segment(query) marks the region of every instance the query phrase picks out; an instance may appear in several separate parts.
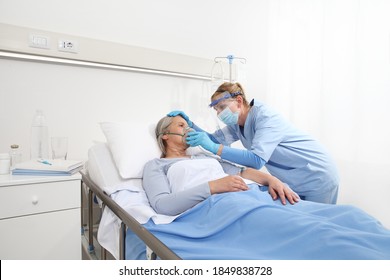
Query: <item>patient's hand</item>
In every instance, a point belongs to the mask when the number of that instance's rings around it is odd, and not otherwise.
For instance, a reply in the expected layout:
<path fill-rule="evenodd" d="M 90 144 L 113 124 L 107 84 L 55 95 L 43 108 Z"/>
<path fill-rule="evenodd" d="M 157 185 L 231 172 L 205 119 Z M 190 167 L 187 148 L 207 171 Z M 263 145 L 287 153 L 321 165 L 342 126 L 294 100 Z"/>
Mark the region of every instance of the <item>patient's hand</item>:
<path fill-rule="evenodd" d="M 249 189 L 248 187 L 240 176 L 236 175 L 230 175 L 213 181 L 209 181 L 210 190 L 211 194 L 222 193 L 227 192 L 231 192 L 244 191 Z"/>
<path fill-rule="evenodd" d="M 269 188 L 268 192 L 269 192 L 271 196 L 275 201 L 279 197 L 281 201 L 285 206 L 286 202 L 286 198 L 292 205 L 300 200 L 299 196 L 285 184 L 277 178 L 271 175 L 252 168 L 247 168 L 241 172 L 241 177 L 252 180 L 256 182 L 261 185 L 268 186 Z"/>
<path fill-rule="evenodd" d="M 292 204 L 299 201 L 300 199 L 298 195 L 285 184 L 275 177 L 271 176 L 268 183 L 269 190 L 268 190 L 272 198 L 275 200 L 279 197 L 281 201 L 284 206 L 286 203 L 286 199 Z"/>

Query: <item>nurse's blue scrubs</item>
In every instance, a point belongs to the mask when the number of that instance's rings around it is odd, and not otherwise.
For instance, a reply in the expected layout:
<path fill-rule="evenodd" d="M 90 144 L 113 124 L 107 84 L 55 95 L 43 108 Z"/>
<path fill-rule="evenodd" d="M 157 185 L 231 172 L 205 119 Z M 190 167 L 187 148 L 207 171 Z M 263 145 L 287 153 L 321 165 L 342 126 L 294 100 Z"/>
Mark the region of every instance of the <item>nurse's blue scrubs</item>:
<path fill-rule="evenodd" d="M 212 135 L 222 144 L 227 146 L 240 139 L 244 147 L 261 157 L 266 162 L 265 166 L 271 174 L 290 186 L 303 199 L 316 202 L 335 204 L 337 199 L 339 179 L 336 167 L 330 156 L 327 152 L 318 142 L 308 135 L 295 128 L 280 115 L 264 104 L 258 101 L 252 100 L 250 109 L 243 129 L 238 125 L 227 126 L 217 131 Z"/>

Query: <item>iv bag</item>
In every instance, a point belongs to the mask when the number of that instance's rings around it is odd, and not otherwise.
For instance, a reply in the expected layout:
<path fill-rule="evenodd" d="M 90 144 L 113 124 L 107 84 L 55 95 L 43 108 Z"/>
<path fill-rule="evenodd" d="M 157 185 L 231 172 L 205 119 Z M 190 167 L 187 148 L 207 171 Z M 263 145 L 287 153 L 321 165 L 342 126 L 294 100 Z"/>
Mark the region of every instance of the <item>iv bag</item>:
<path fill-rule="evenodd" d="M 211 70 L 211 87 L 210 92 L 213 93 L 217 90 L 217 89 L 224 81 L 224 73 L 223 69 L 222 62 L 216 61 L 213 65 L 212 69 Z"/>
<path fill-rule="evenodd" d="M 235 82 L 238 82 L 242 84 L 246 84 L 247 83 L 247 79 L 246 72 L 247 72 L 246 67 L 247 69 L 246 63 L 240 62 L 241 63 L 237 63 L 236 65 Z"/>

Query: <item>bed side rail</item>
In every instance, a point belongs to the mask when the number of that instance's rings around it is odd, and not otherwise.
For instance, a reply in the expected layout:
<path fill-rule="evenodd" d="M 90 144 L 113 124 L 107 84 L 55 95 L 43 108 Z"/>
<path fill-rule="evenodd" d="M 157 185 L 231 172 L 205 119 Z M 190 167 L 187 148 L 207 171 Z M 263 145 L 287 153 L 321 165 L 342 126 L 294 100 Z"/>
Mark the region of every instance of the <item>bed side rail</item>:
<path fill-rule="evenodd" d="M 135 219 L 131 215 L 125 211 L 112 199 L 95 184 L 89 177 L 84 170 L 80 172 L 82 176 L 82 182 L 100 199 L 101 199 L 105 206 L 109 207 L 109 208 L 122 222 L 122 224 L 125 224 L 127 228 L 131 229 L 156 255 L 162 259 L 173 260 L 182 259 L 178 256 L 163 243 L 151 233 L 144 227 Z M 91 204 L 87 207 L 90 208 Z M 122 243 L 121 246 L 125 246 Z"/>

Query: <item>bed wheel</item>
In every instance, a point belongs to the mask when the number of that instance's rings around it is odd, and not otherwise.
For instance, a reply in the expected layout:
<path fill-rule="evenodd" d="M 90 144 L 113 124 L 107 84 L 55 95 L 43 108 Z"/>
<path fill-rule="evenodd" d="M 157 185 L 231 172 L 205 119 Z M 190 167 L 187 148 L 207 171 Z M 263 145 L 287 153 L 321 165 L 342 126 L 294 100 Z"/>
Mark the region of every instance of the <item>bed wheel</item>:
<path fill-rule="evenodd" d="M 148 247 L 146 247 L 146 255 L 148 260 L 155 260 L 157 259 L 157 255 Z"/>

